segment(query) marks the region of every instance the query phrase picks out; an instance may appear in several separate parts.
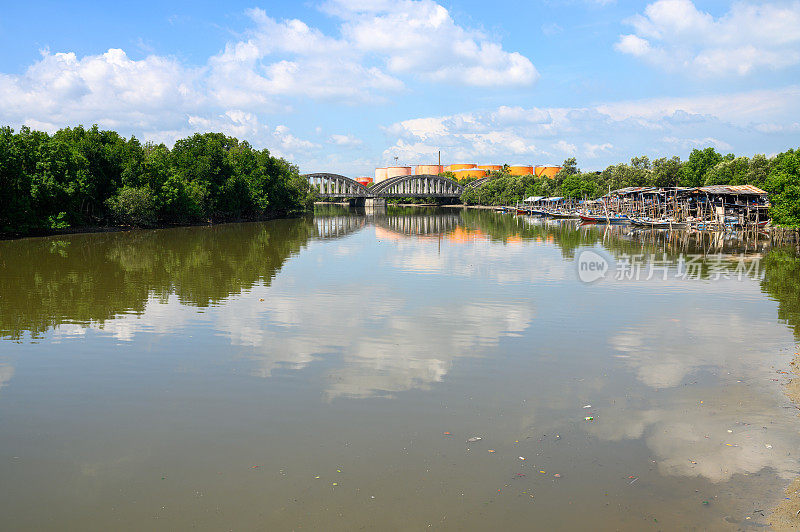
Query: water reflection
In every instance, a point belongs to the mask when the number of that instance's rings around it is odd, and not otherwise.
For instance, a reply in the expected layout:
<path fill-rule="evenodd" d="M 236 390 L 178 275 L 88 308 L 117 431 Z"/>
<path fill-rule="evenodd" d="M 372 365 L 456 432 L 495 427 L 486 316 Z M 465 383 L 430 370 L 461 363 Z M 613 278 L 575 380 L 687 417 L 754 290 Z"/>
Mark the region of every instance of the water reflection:
<path fill-rule="evenodd" d="M 711 314 L 694 310 L 683 311 L 680 317 L 668 318 L 662 315 L 642 318 L 639 323 L 628 325 L 610 338 L 610 345 L 622 355 L 617 355 L 631 368 L 642 383 L 654 388 L 669 388 L 685 384 L 687 378 L 704 368 L 724 368 L 729 374 L 734 373 L 741 378 L 751 378 L 756 372 L 764 376 L 775 371 L 765 366 L 758 354 L 777 349 L 776 340 L 782 331 L 778 323 L 762 321 L 751 315 L 743 315 L 738 308 L 735 312 L 720 309 Z"/>
<path fill-rule="evenodd" d="M 36 338 L 60 324 L 79 324 L 104 323 L 123 313 L 143 313 L 151 297 L 164 302 L 174 293 L 181 304 L 202 308 L 217 304 L 232 295 L 251 288 L 257 283 L 269 283 L 288 257 L 298 252 L 313 237 L 315 228 L 310 220 L 279 220 L 268 224 L 237 224 L 104 234 L 74 235 L 0 242 L 0 336 L 19 340 L 26 332 Z"/>
<path fill-rule="evenodd" d="M 446 512 L 455 527 L 526 529 L 534 521 L 549 529 L 637 529 L 655 517 L 669 529 L 690 522 L 701 528 L 720 528 L 724 518 L 778 492 L 780 481 L 797 475 L 798 422 L 783 393 L 787 348 L 800 326 L 800 261 L 788 250 L 769 250 L 763 241 L 595 226 L 462 209 L 353 211 L 330 205 L 308 219 L 0 242 L 0 425 L 0 457 L 26 454 L 24 466 L 0 460 L 0 476 L 15 479 L 0 487 L 0 508 L 13 524 L 42 524 L 19 501 L 44 501 L 47 522 L 69 522 L 78 507 L 110 529 L 124 510 L 133 528 L 146 528 L 165 500 L 179 501 L 189 493 L 213 493 L 213 498 L 191 497 L 173 516 L 215 515 L 224 506 L 228 522 L 211 523 L 257 529 L 267 521 L 275 529 L 329 523 L 332 510 L 343 516 L 340 529 L 373 528 L 389 514 L 398 527 L 423 528 Z M 682 253 L 749 255 L 763 262 L 763 280 L 713 281 L 707 266 L 698 281 L 580 283 L 575 272 L 575 256 L 587 247 L 616 256 L 657 253 L 674 267 Z M 464 447 L 464 438 L 483 434 L 485 446 Z M 55 464 L 63 481 L 53 486 L 47 469 Z M 195 524 L 174 516 L 173 529 Z M 653 475 L 631 486 L 630 475 Z M 703 498 L 719 506 L 700 507 Z"/>
<path fill-rule="evenodd" d="M 0 390 L 10 381 L 14 374 L 14 368 L 9 364 L 4 363 L 0 363 Z"/>
<path fill-rule="evenodd" d="M 779 477 L 788 480 L 800 474 L 797 459 L 793 454 L 797 445 L 797 431 L 793 421 L 776 410 L 776 394 L 759 391 L 757 387 L 741 383 L 728 385 L 723 393 L 715 393 L 705 389 L 686 389 L 679 395 L 669 396 L 658 405 L 647 400 L 618 397 L 614 405 L 603 409 L 602 423 L 595 423 L 588 429 L 591 434 L 607 441 L 614 441 L 643 439 L 654 454 L 661 475 L 701 477 L 715 483 L 729 480 L 737 474 L 754 474 L 767 469 L 774 471 Z"/>

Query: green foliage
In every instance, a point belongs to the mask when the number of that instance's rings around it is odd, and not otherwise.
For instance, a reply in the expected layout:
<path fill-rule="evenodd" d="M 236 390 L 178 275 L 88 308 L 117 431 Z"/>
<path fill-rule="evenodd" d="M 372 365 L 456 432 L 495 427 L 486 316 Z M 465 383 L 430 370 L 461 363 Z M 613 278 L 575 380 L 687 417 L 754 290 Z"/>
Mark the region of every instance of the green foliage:
<path fill-rule="evenodd" d="M 108 199 L 107 203 L 115 219 L 129 225 L 140 226 L 144 227 L 153 225 L 157 221 L 156 200 L 154 195 L 148 186 L 140 187 L 133 187 L 125 186 L 120 189 L 116 195 Z"/>
<path fill-rule="evenodd" d="M 651 186 L 662 187 L 673 187 L 677 186 L 681 178 L 681 162 L 679 157 L 675 156 L 671 158 L 660 158 L 653 161 L 651 178 L 650 182 Z"/>
<path fill-rule="evenodd" d="M 267 217 L 303 211 L 310 207 L 314 196 L 306 180 L 299 176 L 297 167 L 282 159 L 272 157 L 267 150 L 256 150 L 247 143 L 219 133 L 196 134 L 177 141 L 171 150 L 164 145 L 142 144 L 135 138 L 126 139 L 114 132 L 80 126 L 60 130 L 52 135 L 23 127 L 17 134 L 9 127 L 0 128 L 0 233 L 23 234 L 91 225 L 120 224 L 140 226 Z"/>
<path fill-rule="evenodd" d="M 778 155 L 772 160 L 770 170 L 765 183 L 765 189 L 769 192 L 772 205 L 770 214 L 775 224 L 793 227 L 800 227 L 800 150 L 790 150 Z"/>
<path fill-rule="evenodd" d="M 705 174 L 714 166 L 723 160 L 722 155 L 717 152 L 712 146 L 703 150 L 695 149 L 692 151 L 687 162 L 683 164 L 680 186 L 691 187 L 696 187 L 703 186 Z"/>
<path fill-rule="evenodd" d="M 56 230 L 66 229 L 71 226 L 67 220 L 67 213 L 61 212 L 56 215 L 53 215 L 48 218 L 47 225 L 48 228 Z"/>
<path fill-rule="evenodd" d="M 708 170 L 704 179 L 705 185 L 738 185 L 747 184 L 750 162 L 747 157 L 732 158 L 724 159 Z"/>

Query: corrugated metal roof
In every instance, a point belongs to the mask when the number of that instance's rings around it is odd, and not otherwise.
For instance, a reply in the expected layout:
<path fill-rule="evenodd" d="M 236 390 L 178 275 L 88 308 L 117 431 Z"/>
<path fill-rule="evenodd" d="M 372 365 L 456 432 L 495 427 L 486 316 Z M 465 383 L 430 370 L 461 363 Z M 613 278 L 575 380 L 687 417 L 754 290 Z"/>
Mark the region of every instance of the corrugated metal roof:
<path fill-rule="evenodd" d="M 734 186 L 728 185 L 712 185 L 710 186 L 700 187 L 696 190 L 706 193 L 711 194 L 750 195 L 767 195 L 767 192 L 759 188 L 752 185 L 738 185 Z"/>

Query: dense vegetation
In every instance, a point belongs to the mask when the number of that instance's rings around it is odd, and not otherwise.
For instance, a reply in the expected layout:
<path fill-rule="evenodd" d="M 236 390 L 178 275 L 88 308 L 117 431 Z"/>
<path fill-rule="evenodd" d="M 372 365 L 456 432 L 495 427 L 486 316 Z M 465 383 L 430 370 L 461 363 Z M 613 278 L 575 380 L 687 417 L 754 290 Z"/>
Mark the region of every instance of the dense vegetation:
<path fill-rule="evenodd" d="M 147 226 L 261 218 L 287 214 L 308 208 L 313 197 L 307 181 L 299 176 L 297 168 L 283 159 L 272 157 L 268 150 L 256 150 L 247 143 L 219 133 L 197 134 L 177 141 L 171 150 L 163 144 L 142 143 L 134 137 L 127 139 L 114 132 L 80 127 L 61 129 L 53 135 L 23 127 L 17 134 L 9 127 L 0 128 L 0 233 L 24 234 L 87 226 L 118 225 Z"/>
<path fill-rule="evenodd" d="M 738 185 L 751 184 L 768 191 L 772 205 L 771 215 L 775 223 L 788 226 L 800 226 L 800 150 L 789 150 L 769 159 L 762 154 L 750 158 L 719 154 L 713 147 L 702 150 L 695 149 L 685 162 L 678 157 L 662 158 L 652 161 L 646 156 L 634 157 L 629 164 L 622 163 L 610 166 L 601 172 L 580 172 L 573 157 L 564 161 L 562 170 L 553 178 L 528 176 L 514 177 L 502 171 L 495 174 L 496 178 L 477 188 L 468 190 L 460 197 L 465 204 L 479 204 L 490 205 L 513 204 L 529 196 L 561 196 L 573 198 L 595 198 L 615 189 L 634 186 L 650 186 L 667 187 L 680 186 L 691 187 L 720 184 Z"/>

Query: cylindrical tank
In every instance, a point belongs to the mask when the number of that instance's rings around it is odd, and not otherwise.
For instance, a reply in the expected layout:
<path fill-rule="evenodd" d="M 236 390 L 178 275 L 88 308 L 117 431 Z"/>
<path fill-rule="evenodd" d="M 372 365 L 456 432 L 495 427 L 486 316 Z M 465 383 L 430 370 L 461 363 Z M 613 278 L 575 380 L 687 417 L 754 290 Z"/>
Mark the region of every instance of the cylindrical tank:
<path fill-rule="evenodd" d="M 355 178 L 355 181 L 363 185 L 363 186 L 367 186 L 371 183 L 373 182 L 373 178 L 365 176 L 363 177 L 359 177 Z"/>
<path fill-rule="evenodd" d="M 386 168 L 387 174 L 387 179 L 395 177 L 402 176 L 412 175 L 413 171 L 412 167 L 408 166 L 395 166 Z"/>
<path fill-rule="evenodd" d="M 415 169 L 415 175 L 437 175 L 442 173 L 442 166 L 438 165 L 417 165 Z"/>
<path fill-rule="evenodd" d="M 552 178 L 560 171 L 561 167 L 557 166 L 535 166 L 535 175 L 538 177 L 545 177 Z"/>
<path fill-rule="evenodd" d="M 483 178 L 488 174 L 488 170 L 473 168 L 471 169 L 466 169 L 458 170 L 453 172 L 457 179 L 474 178 Z"/>
<path fill-rule="evenodd" d="M 385 168 L 376 168 L 375 170 L 375 174 L 374 183 L 378 183 L 386 179 L 387 179 L 387 168 L 383 167 Z"/>
<path fill-rule="evenodd" d="M 478 165 L 477 168 L 480 169 L 486 170 L 489 172 L 493 172 L 502 170 L 502 166 L 500 165 Z"/>
<path fill-rule="evenodd" d="M 532 175 L 534 170 L 532 166 L 509 166 L 509 172 L 511 176 L 517 176 Z"/>
<path fill-rule="evenodd" d="M 467 163 L 459 163 L 457 164 L 452 164 L 445 167 L 445 170 L 454 172 L 460 170 L 477 168 L 475 164 Z"/>

